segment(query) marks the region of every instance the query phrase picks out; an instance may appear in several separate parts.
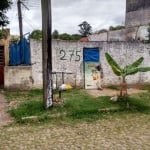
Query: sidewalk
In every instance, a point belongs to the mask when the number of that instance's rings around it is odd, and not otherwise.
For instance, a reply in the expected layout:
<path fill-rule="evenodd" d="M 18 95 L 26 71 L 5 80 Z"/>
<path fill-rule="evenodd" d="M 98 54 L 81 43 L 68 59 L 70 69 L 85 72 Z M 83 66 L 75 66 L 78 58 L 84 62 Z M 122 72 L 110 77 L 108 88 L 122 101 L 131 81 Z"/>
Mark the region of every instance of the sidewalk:
<path fill-rule="evenodd" d="M 2 93 L 0 91 L 0 126 L 2 126 L 7 125 L 13 121 L 13 120 L 9 114 L 7 112 L 7 103 Z"/>

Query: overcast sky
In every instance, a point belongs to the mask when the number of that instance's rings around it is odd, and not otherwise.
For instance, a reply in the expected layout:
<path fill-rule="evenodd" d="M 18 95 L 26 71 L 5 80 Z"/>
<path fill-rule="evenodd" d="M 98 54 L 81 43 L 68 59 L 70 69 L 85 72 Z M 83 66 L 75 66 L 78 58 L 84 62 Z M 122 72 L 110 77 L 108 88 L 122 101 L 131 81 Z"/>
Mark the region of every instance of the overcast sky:
<path fill-rule="evenodd" d="M 125 21 L 125 14 L 126 0 L 52 0 L 52 30 L 56 29 L 61 33 L 66 33 L 64 32 L 71 34 L 78 33 L 79 28 L 78 26 L 81 22 L 86 21 L 92 26 L 93 32 L 101 29 L 106 28 L 106 29 L 110 26 L 123 25 Z M 30 9 L 28 10 L 24 8 L 26 7 L 22 6 L 23 22 L 23 30 L 24 34 L 28 32 L 31 32 L 36 29 L 41 29 L 41 9 L 40 0 L 23 0 L 28 8 Z M 18 19 L 16 3 L 17 0 L 13 0 L 14 3 L 11 10 L 9 10 L 8 15 L 10 22 L 11 23 L 7 26 L 11 29 L 11 34 L 19 34 L 19 30 Z"/>

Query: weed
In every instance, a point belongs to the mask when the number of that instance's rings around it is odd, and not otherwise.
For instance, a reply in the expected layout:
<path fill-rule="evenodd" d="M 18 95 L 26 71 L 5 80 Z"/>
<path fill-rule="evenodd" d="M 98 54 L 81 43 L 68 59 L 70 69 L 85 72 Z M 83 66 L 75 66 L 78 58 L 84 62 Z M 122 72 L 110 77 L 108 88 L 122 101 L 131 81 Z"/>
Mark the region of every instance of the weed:
<path fill-rule="evenodd" d="M 143 113 L 150 113 L 150 95 L 148 92 L 143 94 L 138 94 L 134 95 L 131 97 L 127 97 L 129 102 L 130 106 L 129 108 L 126 108 L 126 101 L 121 100 L 117 102 L 111 102 L 109 96 L 106 96 L 94 98 L 83 90 L 78 90 L 74 89 L 76 90 L 65 91 L 62 93 L 62 97 L 64 100 L 64 104 L 62 105 L 54 105 L 50 109 L 46 110 L 45 110 L 43 106 L 42 95 L 42 90 L 33 90 L 26 92 L 9 93 L 5 93 L 6 96 L 9 102 L 16 100 L 20 102 L 20 105 L 16 108 L 11 108 L 9 112 L 14 117 L 15 117 L 18 122 L 23 122 L 23 123 L 27 122 L 21 118 L 35 118 L 32 120 L 36 122 L 53 121 L 73 121 L 82 121 L 84 120 L 89 121 L 93 121 L 102 118 L 106 117 L 111 116 L 114 114 L 120 115 L 123 113 L 127 113 L 127 114 L 136 112 Z M 30 122 L 28 119 L 27 120 Z"/>

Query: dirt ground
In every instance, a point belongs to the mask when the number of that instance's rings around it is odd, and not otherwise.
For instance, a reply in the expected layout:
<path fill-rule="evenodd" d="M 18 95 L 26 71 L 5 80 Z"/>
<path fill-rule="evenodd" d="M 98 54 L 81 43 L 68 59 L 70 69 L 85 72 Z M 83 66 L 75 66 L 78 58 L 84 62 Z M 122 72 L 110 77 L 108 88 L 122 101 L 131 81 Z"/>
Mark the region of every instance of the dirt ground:
<path fill-rule="evenodd" d="M 5 99 L 4 98 L 3 94 L 0 92 L 0 126 L 6 125 L 12 122 L 12 120 L 13 120 L 7 112 L 7 107 L 8 109 L 7 104 L 7 103 Z"/>
<path fill-rule="evenodd" d="M 118 96 L 119 94 L 119 90 L 109 89 L 107 88 L 102 89 L 104 90 L 87 90 L 85 91 L 95 97 L 104 96 Z M 129 88 L 128 91 L 127 89 L 128 95 L 130 95 L 138 93 L 142 93 L 147 92 L 146 90 L 142 90 L 133 88 Z"/>

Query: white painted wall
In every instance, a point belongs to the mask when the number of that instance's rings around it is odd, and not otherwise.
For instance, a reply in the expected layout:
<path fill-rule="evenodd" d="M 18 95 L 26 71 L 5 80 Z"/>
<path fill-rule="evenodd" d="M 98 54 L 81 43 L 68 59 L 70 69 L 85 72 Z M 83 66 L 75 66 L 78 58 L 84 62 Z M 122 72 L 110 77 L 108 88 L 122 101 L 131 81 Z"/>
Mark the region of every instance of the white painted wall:
<path fill-rule="evenodd" d="M 101 64 L 102 64 L 104 75 L 104 83 L 105 85 L 112 84 L 118 84 L 120 83 L 119 78 L 114 75 L 104 56 L 105 52 L 109 52 L 116 60 L 122 66 L 124 66 L 135 61 L 137 59 L 142 56 L 144 57 L 144 61 L 142 65 L 145 66 L 150 66 L 150 45 L 148 44 L 137 43 L 121 42 L 81 42 L 59 41 L 53 41 L 52 49 L 53 53 L 53 71 L 56 72 L 60 72 L 73 73 L 73 75 L 71 75 L 65 76 L 65 82 L 71 83 L 75 83 L 75 77 L 76 79 L 76 84 L 79 86 L 83 86 L 84 84 L 83 58 L 83 48 L 86 47 L 99 47 L 100 51 Z M 33 85 L 34 87 L 38 87 L 42 85 L 42 56 L 41 41 L 39 41 L 31 40 L 31 57 L 32 69 Z M 146 72 L 148 73 L 139 73 L 128 78 L 127 77 L 128 83 L 150 83 L 150 72 Z M 58 75 L 58 80 L 61 80 L 61 74 Z"/>

